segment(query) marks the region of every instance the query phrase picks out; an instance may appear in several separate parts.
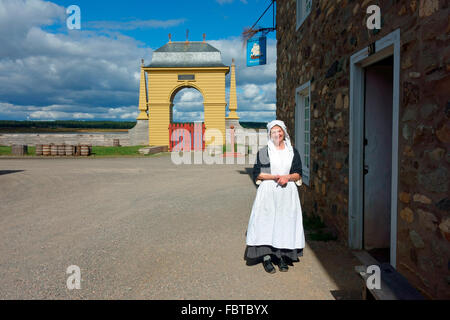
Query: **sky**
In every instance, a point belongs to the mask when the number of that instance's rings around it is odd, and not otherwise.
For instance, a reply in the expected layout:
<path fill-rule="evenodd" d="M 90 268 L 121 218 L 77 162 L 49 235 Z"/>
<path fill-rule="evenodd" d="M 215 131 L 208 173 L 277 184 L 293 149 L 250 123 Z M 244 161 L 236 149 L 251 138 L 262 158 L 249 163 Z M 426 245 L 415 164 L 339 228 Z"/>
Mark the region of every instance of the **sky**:
<path fill-rule="evenodd" d="M 241 37 L 244 28 L 252 26 L 270 4 L 272 0 L 174 0 L 170 1 L 148 0 L 107 1 L 103 0 L 82 0 L 54 1 L 32 0 L 0 0 L 0 120 L 99 120 L 134 121 L 138 115 L 140 68 L 142 58 L 147 66 L 151 61 L 152 52 L 166 44 L 170 32 L 174 41 L 185 41 L 187 29 L 189 41 L 202 41 L 205 32 L 207 42 L 221 51 L 222 62 L 230 67 L 232 58 L 236 61 L 236 78 L 238 105 L 237 112 L 241 121 L 267 122 L 275 119 L 276 99 L 276 37 L 274 32 L 267 34 L 267 65 L 246 68 L 246 49 Z M 184 122 L 203 120 L 203 96 L 194 89 L 183 89 L 174 98 L 174 122 Z M 72 14 L 65 12 L 70 5 L 77 5 L 81 12 L 81 30 L 69 30 L 66 21 Z M 272 9 L 257 24 L 261 27 L 273 27 Z M 227 102 L 229 94 L 230 73 L 226 79 Z"/>

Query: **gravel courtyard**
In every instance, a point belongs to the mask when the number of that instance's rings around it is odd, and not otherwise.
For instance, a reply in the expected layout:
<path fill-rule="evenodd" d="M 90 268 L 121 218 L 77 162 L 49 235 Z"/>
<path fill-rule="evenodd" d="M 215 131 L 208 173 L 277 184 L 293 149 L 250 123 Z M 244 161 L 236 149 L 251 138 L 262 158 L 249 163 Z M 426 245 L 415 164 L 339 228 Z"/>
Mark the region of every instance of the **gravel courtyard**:
<path fill-rule="evenodd" d="M 261 264 L 247 266 L 244 259 L 246 229 L 256 190 L 248 173 L 252 165 L 174 165 L 168 154 L 154 157 L 131 158 L 63 159 L 0 159 L 0 299 L 281 299 L 358 299 L 360 286 L 353 268 L 360 263 L 347 248 L 335 242 L 307 242 L 303 258 L 285 273 L 266 274 Z M 79 266 L 81 273 L 81 289 L 68 290 L 66 269 L 72 265 Z"/>

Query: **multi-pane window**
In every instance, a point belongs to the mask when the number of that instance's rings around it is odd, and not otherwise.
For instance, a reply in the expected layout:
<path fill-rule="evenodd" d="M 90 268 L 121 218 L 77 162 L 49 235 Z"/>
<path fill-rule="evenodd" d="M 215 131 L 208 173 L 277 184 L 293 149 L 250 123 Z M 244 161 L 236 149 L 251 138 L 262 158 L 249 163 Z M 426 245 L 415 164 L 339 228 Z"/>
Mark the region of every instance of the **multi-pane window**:
<path fill-rule="evenodd" d="M 301 26 L 309 14 L 310 14 L 312 6 L 312 0 L 297 0 L 296 3 L 296 13 L 297 29 Z"/>
<path fill-rule="evenodd" d="M 302 179 L 304 184 L 309 185 L 310 177 L 310 135 L 311 131 L 310 124 L 311 111 L 310 102 L 310 82 L 308 82 L 296 89 L 296 98 L 295 121 L 295 145 L 301 156 L 302 164 Z"/>
<path fill-rule="evenodd" d="M 305 112 L 304 127 L 304 135 L 305 137 L 304 141 L 305 153 L 304 151 L 305 159 L 305 165 L 309 170 L 310 166 L 310 138 L 309 140 L 310 132 L 310 97 L 305 95 L 304 100 L 304 108 Z"/>

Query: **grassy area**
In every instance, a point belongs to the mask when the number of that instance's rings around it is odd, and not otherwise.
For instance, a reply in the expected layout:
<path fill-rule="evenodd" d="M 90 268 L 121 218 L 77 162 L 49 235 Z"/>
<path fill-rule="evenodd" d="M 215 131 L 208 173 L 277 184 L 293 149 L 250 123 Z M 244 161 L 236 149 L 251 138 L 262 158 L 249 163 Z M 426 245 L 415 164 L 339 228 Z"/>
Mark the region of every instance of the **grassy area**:
<path fill-rule="evenodd" d="M 3 155 L 10 155 L 11 153 L 11 147 L 5 146 L 0 146 L 0 156 Z"/>
<path fill-rule="evenodd" d="M 120 156 L 143 156 L 137 151 L 140 149 L 146 146 L 123 146 L 119 147 L 101 146 L 93 146 L 92 149 L 92 156 L 99 157 Z"/>
<path fill-rule="evenodd" d="M 139 153 L 138 150 L 146 146 L 123 146 L 119 147 L 99 146 L 92 146 L 92 152 L 91 157 L 139 157 L 144 156 Z M 11 146 L 0 146 L 0 156 L 12 156 Z M 35 156 L 35 147 L 28 146 L 28 152 L 27 156 Z M 144 155 L 147 156 L 156 156 L 154 155 Z"/>
<path fill-rule="evenodd" d="M 11 156 L 12 154 L 12 147 L 10 146 L 0 146 L 0 156 Z M 33 146 L 28 146 L 28 154 L 27 152 L 26 156 L 34 156 L 35 154 L 35 147 Z"/>
<path fill-rule="evenodd" d="M 338 240 L 336 236 L 329 232 L 324 230 L 326 227 L 320 217 L 316 215 L 308 216 L 305 213 L 303 216 L 303 225 L 305 230 L 306 238 L 307 240 L 318 241 L 333 241 Z"/>

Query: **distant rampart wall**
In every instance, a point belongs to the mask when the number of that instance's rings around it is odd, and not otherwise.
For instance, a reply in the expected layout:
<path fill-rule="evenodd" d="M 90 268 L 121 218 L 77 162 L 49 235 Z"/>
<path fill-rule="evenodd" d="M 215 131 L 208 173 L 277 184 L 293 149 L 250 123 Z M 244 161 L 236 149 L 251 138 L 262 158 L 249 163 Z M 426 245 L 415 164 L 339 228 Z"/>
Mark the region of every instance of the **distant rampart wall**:
<path fill-rule="evenodd" d="M 17 133 L 15 134 L 0 134 L 0 145 L 5 146 L 10 146 L 14 144 L 33 146 L 37 144 L 48 144 L 52 143 L 57 144 L 65 144 L 74 145 L 83 144 L 97 146 L 113 146 L 113 139 L 119 139 L 120 145 L 125 146 L 130 145 L 128 134 L 107 134 L 109 133 L 101 134 L 47 134 L 25 133 Z"/>

